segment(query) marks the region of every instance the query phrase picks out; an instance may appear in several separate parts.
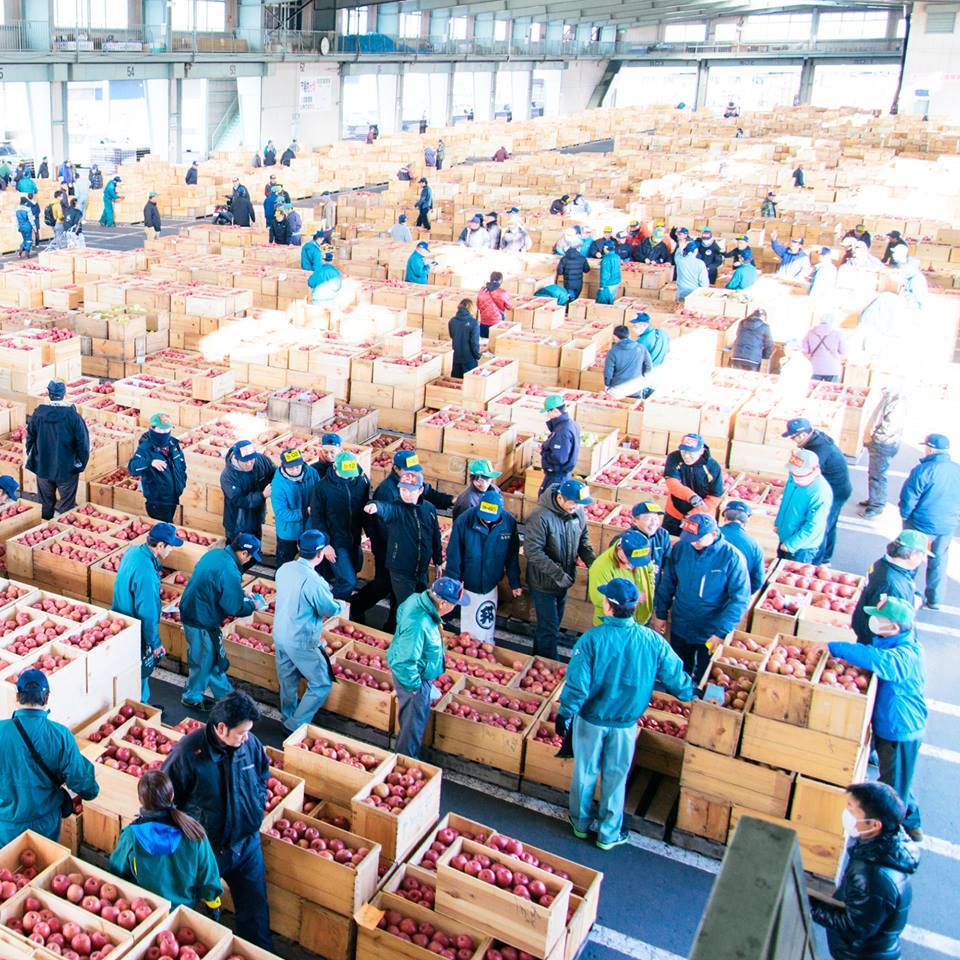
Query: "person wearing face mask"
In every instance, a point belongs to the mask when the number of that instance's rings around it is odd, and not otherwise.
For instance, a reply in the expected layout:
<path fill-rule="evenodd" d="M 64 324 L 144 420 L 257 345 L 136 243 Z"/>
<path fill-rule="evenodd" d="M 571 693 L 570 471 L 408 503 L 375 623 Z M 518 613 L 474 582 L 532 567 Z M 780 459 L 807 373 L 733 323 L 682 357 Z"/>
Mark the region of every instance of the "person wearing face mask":
<path fill-rule="evenodd" d="M 699 434 L 686 434 L 681 440 L 678 448 L 667 456 L 663 474 L 668 493 L 664 526 L 669 534 L 678 536 L 682 519 L 693 512 L 713 515 L 723 494 L 723 479 L 721 466 L 711 455 L 710 449 Z"/>
<path fill-rule="evenodd" d="M 788 478 L 775 520 L 774 526 L 779 538 L 778 557 L 806 563 L 813 562 L 823 541 L 833 500 L 831 488 L 822 475 L 816 453 L 800 448 L 792 454 L 788 463 Z"/>
<path fill-rule="evenodd" d="M 711 229 L 705 228 L 700 232 L 700 236 L 696 242 L 697 255 L 706 265 L 710 285 L 715 284 L 719 268 L 723 263 L 724 255 L 720 248 L 715 241 Z"/>
<path fill-rule="evenodd" d="M 711 651 L 741 620 L 749 605 L 751 590 L 745 561 L 741 553 L 721 536 L 714 517 L 701 513 L 688 516 L 683 521 L 680 539 L 671 549 L 655 592 L 654 613 L 650 626 L 665 636 L 668 614 L 670 618 L 670 644 L 682 660 L 686 670 L 698 682 L 707 666 Z"/>
<path fill-rule="evenodd" d="M 273 463 L 266 455 L 257 452 L 250 441 L 242 440 L 236 443 L 226 452 L 226 463 L 219 480 L 224 500 L 223 526 L 227 540 L 232 540 L 237 533 L 250 533 L 260 540 L 266 509 L 266 497 L 270 495 L 270 487 L 275 471 Z"/>
<path fill-rule="evenodd" d="M 139 478 L 146 505 L 146 512 L 151 518 L 169 523 L 174 521 L 180 498 L 186 486 L 187 480 L 186 462 L 179 442 L 173 435 L 173 423 L 167 414 L 158 413 L 151 416 L 149 423 L 150 429 L 141 436 L 138 446 L 127 467 L 128 473 Z"/>
<path fill-rule="evenodd" d="M 873 642 L 873 635 L 869 628 L 868 618 L 864 608 L 876 605 L 883 596 L 899 598 L 917 607 L 921 599 L 916 582 L 917 572 L 929 555 L 928 540 L 924 534 L 913 530 L 903 530 L 896 539 L 887 544 L 884 555 L 874 562 L 869 571 L 852 616 L 852 627 L 859 643 L 869 644 Z"/>
<path fill-rule="evenodd" d="M 907 922 L 912 900 L 911 877 L 919 865 L 919 852 L 909 844 L 900 829 L 905 809 L 900 799 L 885 783 L 867 782 L 849 785 L 841 820 L 844 832 L 849 840 L 847 848 L 848 861 L 832 899 L 838 903 L 811 896 L 810 907 L 814 922 L 826 929 L 829 952 L 833 960 L 896 960 L 901 957 L 900 939 Z"/>
<path fill-rule="evenodd" d="M 275 520 L 277 542 L 276 553 L 277 569 L 296 558 L 297 543 L 307 525 L 312 495 L 319 478 L 315 470 L 306 467 L 300 449 L 292 448 L 282 452 L 279 466 L 270 485 L 270 498 Z"/>
<path fill-rule="evenodd" d="M 476 459 L 469 462 L 468 468 L 469 482 L 466 488 L 453 503 L 452 516 L 454 523 L 464 513 L 470 509 L 478 506 L 485 493 L 491 489 L 498 489 L 494 481 L 501 475 L 500 471 L 495 470 L 488 459 Z"/>
<path fill-rule="evenodd" d="M 832 642 L 827 645 L 829 654 L 857 667 L 871 671 L 879 678 L 872 719 L 874 743 L 879 760 L 879 779 L 893 788 L 906 806 L 903 826 L 911 839 L 918 842 L 923 839 L 919 808 L 910 790 L 924 734 L 928 710 L 924 696 L 925 676 L 923 658 L 914 627 L 915 609 L 912 603 L 898 598 L 884 596 L 876 605 L 863 608 L 873 640 L 869 645 L 845 642 Z"/>

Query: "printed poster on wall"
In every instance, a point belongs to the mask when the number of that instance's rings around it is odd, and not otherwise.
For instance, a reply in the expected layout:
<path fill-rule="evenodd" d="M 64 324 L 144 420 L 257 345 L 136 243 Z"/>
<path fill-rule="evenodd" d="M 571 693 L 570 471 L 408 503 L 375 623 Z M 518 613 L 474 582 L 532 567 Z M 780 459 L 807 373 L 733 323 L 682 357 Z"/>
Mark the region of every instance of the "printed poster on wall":
<path fill-rule="evenodd" d="M 318 112 L 323 112 L 331 110 L 333 106 L 333 82 L 332 77 L 301 77 L 299 81 L 299 113 Z"/>

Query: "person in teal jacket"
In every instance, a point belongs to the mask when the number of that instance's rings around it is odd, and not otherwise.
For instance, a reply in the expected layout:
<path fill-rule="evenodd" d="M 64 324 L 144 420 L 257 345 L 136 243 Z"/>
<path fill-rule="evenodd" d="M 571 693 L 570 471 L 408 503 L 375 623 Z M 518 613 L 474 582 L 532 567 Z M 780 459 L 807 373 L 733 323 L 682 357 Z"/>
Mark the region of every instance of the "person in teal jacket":
<path fill-rule="evenodd" d="M 342 274 L 332 263 L 334 256 L 331 249 L 326 249 L 321 253 L 322 261 L 317 265 L 307 281 L 308 285 L 312 289 L 311 303 L 327 303 L 335 299 L 342 287 Z"/>
<path fill-rule="evenodd" d="M 148 531 L 146 543 L 130 547 L 124 554 L 118 569 L 114 584 L 112 611 L 139 619 L 141 632 L 141 677 L 142 681 L 141 702 L 148 703 L 150 695 L 149 678 L 164 652 L 159 633 L 161 610 L 160 583 L 162 562 L 174 548 L 182 545 L 184 541 L 177 536 L 176 528 L 170 523 L 158 522 Z"/>
<path fill-rule="evenodd" d="M 599 849 L 609 850 L 628 841 L 622 826 L 626 780 L 632 766 L 639 719 L 647 708 L 656 682 L 683 702 L 695 698 L 695 684 L 685 672 L 680 658 L 657 633 L 635 622 L 634 613 L 641 594 L 635 583 L 625 578 L 615 578 L 597 587 L 604 599 L 602 623 L 583 634 L 574 646 L 558 710 L 556 732 L 565 738 L 572 728 L 574 768 L 569 801 L 570 824 L 575 835 L 582 840 L 595 830 Z M 598 779 L 601 783 L 598 816 L 594 822 L 591 809 Z"/>
<path fill-rule="evenodd" d="M 117 200 L 122 199 L 119 193 L 119 184 L 123 181 L 119 176 L 115 176 L 107 184 L 104 190 L 103 197 L 103 210 L 99 222 L 102 226 L 109 227 L 115 226 L 115 219 L 114 204 Z"/>
<path fill-rule="evenodd" d="M 549 297 L 555 299 L 560 306 L 564 306 L 572 299 L 570 293 L 562 286 L 558 284 L 550 284 L 535 291 L 535 296 L 540 297 Z"/>
<path fill-rule="evenodd" d="M 175 807 L 173 786 L 167 774 L 161 770 L 150 770 L 143 774 L 136 785 L 141 806 L 138 818 L 121 832 L 117 845 L 110 858 L 109 867 L 112 872 L 170 901 L 174 907 L 182 905 L 193 909 L 202 903 L 212 910 L 220 909 L 222 889 L 219 867 L 213 850 L 202 824 Z"/>
<path fill-rule="evenodd" d="M 765 577 L 765 565 L 763 551 L 758 542 L 746 532 L 746 526 L 752 514 L 752 510 L 746 502 L 738 500 L 730 500 L 724 508 L 722 518 L 726 521 L 720 528 L 721 535 L 739 551 L 746 562 L 751 592 L 756 593 L 763 584 Z"/>
<path fill-rule="evenodd" d="M 17 187 L 18 192 L 22 194 L 36 194 L 38 191 L 38 187 L 35 181 L 30 175 L 29 173 L 25 172 L 18 182 Z"/>
<path fill-rule="evenodd" d="M 322 261 L 321 246 L 319 242 L 323 236 L 323 232 L 318 230 L 314 234 L 312 239 L 302 246 L 301 251 L 301 269 L 312 273 Z"/>
<path fill-rule="evenodd" d="M 303 724 L 312 722 L 315 714 L 324 704 L 332 686 L 333 675 L 321 636 L 324 620 L 346 612 L 346 605 L 333 597 L 329 584 L 319 575 L 318 568 L 323 559 L 323 552 L 329 541 L 323 531 L 308 529 L 299 538 L 299 558 L 279 569 L 276 576 L 277 597 L 273 636 L 274 640 L 282 722 L 288 730 L 293 731 Z M 307 689 L 298 703 L 300 677 L 307 681 Z"/>
<path fill-rule="evenodd" d="M 923 839 L 919 809 L 910 789 L 924 734 L 928 711 L 924 696 L 925 674 L 923 658 L 914 627 L 915 609 L 912 603 L 896 597 L 883 597 L 876 605 L 864 608 L 873 640 L 869 645 L 852 642 L 833 642 L 828 645 L 829 654 L 859 668 L 869 670 L 877 676 L 878 684 L 872 719 L 874 742 L 879 759 L 879 779 L 895 789 L 908 810 L 902 824 L 910 838 L 917 842 Z"/>
<path fill-rule="evenodd" d="M 631 327 L 631 335 L 647 349 L 653 368 L 660 366 L 664 361 L 670 350 L 670 340 L 668 334 L 663 330 L 652 326 L 649 315 L 645 312 L 640 312 L 630 321 Z"/>
<path fill-rule="evenodd" d="M 278 468 L 271 483 L 270 498 L 274 514 L 277 540 L 276 569 L 295 558 L 297 550 L 297 542 L 307 525 L 311 498 L 319 476 L 316 470 L 306 468 L 300 449 L 292 448 L 282 452 Z"/>
<path fill-rule="evenodd" d="M 429 244 L 425 241 L 420 241 L 408 258 L 405 271 L 405 282 L 426 285 L 429 281 L 429 273 L 433 264 L 424 256 L 430 252 Z"/>
<path fill-rule="evenodd" d="M 726 289 L 733 290 L 744 290 L 748 289 L 754 285 L 759 275 L 757 269 L 753 263 L 749 261 L 741 261 L 735 268 L 731 278 L 726 285 Z"/>
<path fill-rule="evenodd" d="M 417 757 L 421 748 L 431 706 L 441 695 L 432 682 L 444 672 L 444 652 L 442 636 L 442 619 L 452 612 L 455 607 L 469 605 L 462 582 L 440 576 L 429 589 L 409 596 L 398 608 L 394 638 L 387 651 L 387 660 L 392 674 L 398 701 L 399 729 L 394 750 L 404 756 Z"/>
<path fill-rule="evenodd" d="M 596 302 L 603 304 L 613 304 L 617 297 L 621 280 L 621 258 L 614 248 L 606 248 L 601 260 L 600 269 L 599 285 Z"/>
<path fill-rule="evenodd" d="M 799 448 L 791 455 L 788 465 L 789 475 L 774 524 L 779 539 L 778 556 L 806 563 L 813 562 L 826 533 L 828 516 L 833 502 L 832 490 L 821 472 L 818 457 L 813 451 Z"/>
<path fill-rule="evenodd" d="M 32 830 L 56 842 L 61 837 L 61 784 L 85 800 L 93 800 L 99 792 L 93 764 L 80 753 L 76 740 L 68 728 L 49 719 L 47 707 L 50 690 L 46 675 L 38 669 L 28 669 L 19 676 L 16 685 L 17 706 L 11 719 L 0 721 L 0 846 L 5 845 L 26 830 Z M 27 738 L 48 769 L 60 781 L 55 784 L 38 766 L 25 742 Z"/>

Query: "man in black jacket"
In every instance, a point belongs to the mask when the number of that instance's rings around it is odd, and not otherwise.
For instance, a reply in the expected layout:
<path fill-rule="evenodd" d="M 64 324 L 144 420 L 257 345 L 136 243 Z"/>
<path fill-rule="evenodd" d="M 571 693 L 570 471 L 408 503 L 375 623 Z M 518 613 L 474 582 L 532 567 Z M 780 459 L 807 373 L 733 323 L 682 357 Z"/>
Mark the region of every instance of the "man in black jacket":
<path fill-rule="evenodd" d="M 869 617 L 864 608 L 878 605 L 883 597 L 895 597 L 915 606 L 918 595 L 916 580 L 917 571 L 929 554 L 927 535 L 914 530 L 902 530 L 898 537 L 887 545 L 884 555 L 875 561 L 868 570 L 867 579 L 853 612 L 851 625 L 859 643 L 872 644 L 875 639 L 869 628 Z"/>
<path fill-rule="evenodd" d="M 188 169 L 186 174 L 185 181 L 186 185 L 196 185 L 198 182 L 198 175 L 199 163 L 195 160 Z"/>
<path fill-rule="evenodd" d="M 806 418 L 796 418 L 789 421 L 783 437 L 793 439 L 797 446 L 813 451 L 819 459 L 821 472 L 831 488 L 833 495 L 833 502 L 827 520 L 827 529 L 822 544 L 813 562 L 817 564 L 830 564 L 835 549 L 837 523 L 842 507 L 852 494 L 852 486 L 846 459 L 833 439 L 821 431 L 815 430 Z"/>
<path fill-rule="evenodd" d="M 589 263 L 578 248 L 569 248 L 560 259 L 557 266 L 557 283 L 561 284 L 568 292 L 571 300 L 579 298 L 582 290 L 584 274 L 591 270 Z"/>
<path fill-rule="evenodd" d="M 243 192 L 235 191 L 232 196 L 230 202 L 230 209 L 233 219 L 234 225 L 248 227 L 256 222 L 255 211 L 246 188 L 241 188 Z"/>
<path fill-rule="evenodd" d="M 700 231 L 700 236 L 696 242 L 697 254 L 698 258 L 702 260 L 707 268 L 708 275 L 711 285 L 715 284 L 719 268 L 723 262 L 723 253 L 715 241 L 710 227 Z"/>
<path fill-rule="evenodd" d="M 245 693 L 233 692 L 213 706 L 207 726 L 190 733 L 179 742 L 162 767 L 173 782 L 176 806 L 203 824 L 216 856 L 221 876 L 229 886 L 234 904 L 237 934 L 268 951 L 272 950 L 264 863 L 259 834 L 267 799 L 269 764 L 263 745 L 251 731 L 260 714 L 256 703 Z"/>
<path fill-rule="evenodd" d="M 162 227 L 161 220 L 157 204 L 157 192 L 149 192 L 148 199 L 144 207 L 143 212 L 145 234 L 147 240 L 158 238 L 160 235 Z"/>

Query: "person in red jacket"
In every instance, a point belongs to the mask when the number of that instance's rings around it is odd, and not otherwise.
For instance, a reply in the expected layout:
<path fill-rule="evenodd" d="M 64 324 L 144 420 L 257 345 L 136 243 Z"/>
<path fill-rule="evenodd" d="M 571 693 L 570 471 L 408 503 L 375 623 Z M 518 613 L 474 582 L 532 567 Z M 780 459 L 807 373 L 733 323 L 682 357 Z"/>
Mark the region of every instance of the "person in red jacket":
<path fill-rule="evenodd" d="M 501 272 L 496 271 L 491 273 L 489 282 L 481 289 L 477 297 L 477 306 L 480 325 L 480 337 L 485 338 L 489 337 L 489 328 L 504 319 L 504 311 L 512 309 L 512 302 L 509 296 L 501 287 L 503 276 Z"/>

